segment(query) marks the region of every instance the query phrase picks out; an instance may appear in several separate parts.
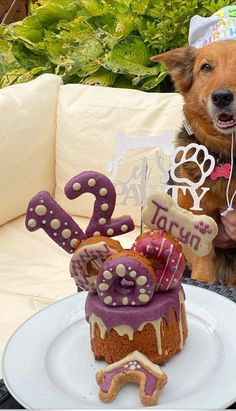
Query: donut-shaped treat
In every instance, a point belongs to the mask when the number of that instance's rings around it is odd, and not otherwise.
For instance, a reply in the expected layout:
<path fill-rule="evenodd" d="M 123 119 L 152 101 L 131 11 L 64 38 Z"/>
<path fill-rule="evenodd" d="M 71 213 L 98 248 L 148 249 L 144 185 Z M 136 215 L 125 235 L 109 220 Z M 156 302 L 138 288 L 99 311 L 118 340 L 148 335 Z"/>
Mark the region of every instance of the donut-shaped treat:
<path fill-rule="evenodd" d="M 133 306 L 145 305 L 151 300 L 156 286 L 154 273 L 150 263 L 146 258 L 137 253 L 130 251 L 124 251 L 114 255 L 107 259 L 100 269 L 96 282 L 97 292 L 102 301 L 107 305 L 112 306 L 124 306 L 128 305 Z"/>
<path fill-rule="evenodd" d="M 166 291 L 176 286 L 180 280 L 184 271 L 186 262 L 185 258 L 182 252 L 182 247 L 178 241 L 165 232 L 156 230 L 157 231 L 149 231 L 139 236 L 136 240 L 132 247 L 132 249 L 149 259 L 154 270 L 157 280 L 156 290 Z"/>
<path fill-rule="evenodd" d="M 74 279 L 77 286 L 88 292 L 92 293 L 96 293 L 96 278 L 100 268 L 105 261 L 109 257 L 115 253 L 120 252 L 122 248 L 119 242 L 112 239 L 101 236 L 95 237 L 84 240 L 82 240 L 73 255 L 70 264 L 70 271 L 71 275 Z"/>

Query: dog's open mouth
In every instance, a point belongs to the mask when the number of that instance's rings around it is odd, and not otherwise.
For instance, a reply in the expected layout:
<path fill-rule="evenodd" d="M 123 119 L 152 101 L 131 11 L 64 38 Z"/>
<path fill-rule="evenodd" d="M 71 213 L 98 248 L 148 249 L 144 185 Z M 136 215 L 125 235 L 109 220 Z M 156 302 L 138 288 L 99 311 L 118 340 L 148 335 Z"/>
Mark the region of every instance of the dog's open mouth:
<path fill-rule="evenodd" d="M 236 127 L 236 119 L 233 115 L 223 112 L 216 114 L 216 124 L 219 129 L 230 129 Z"/>

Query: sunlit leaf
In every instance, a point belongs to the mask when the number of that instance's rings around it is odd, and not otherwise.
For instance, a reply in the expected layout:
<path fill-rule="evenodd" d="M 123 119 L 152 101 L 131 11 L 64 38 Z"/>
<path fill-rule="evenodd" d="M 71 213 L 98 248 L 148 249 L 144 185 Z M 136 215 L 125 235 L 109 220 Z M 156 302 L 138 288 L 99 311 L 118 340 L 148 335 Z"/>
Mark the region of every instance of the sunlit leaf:
<path fill-rule="evenodd" d="M 102 69 L 97 70 L 95 73 L 85 78 L 82 82 L 83 84 L 92 85 L 109 86 L 112 87 L 116 79 L 116 74 L 115 74 L 110 71 L 109 71 Z"/>

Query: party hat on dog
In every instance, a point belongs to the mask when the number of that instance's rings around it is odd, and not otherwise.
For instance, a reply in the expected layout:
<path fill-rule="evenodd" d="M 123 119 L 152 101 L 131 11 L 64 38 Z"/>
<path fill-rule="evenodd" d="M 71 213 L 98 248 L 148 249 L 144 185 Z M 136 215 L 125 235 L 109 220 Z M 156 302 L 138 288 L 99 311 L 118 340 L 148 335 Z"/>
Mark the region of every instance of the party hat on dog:
<path fill-rule="evenodd" d="M 236 40 L 236 5 L 234 6 L 227 6 L 222 8 L 209 17 L 202 17 L 198 15 L 193 16 L 190 22 L 189 33 L 189 45 L 194 46 L 199 48 L 216 41 L 225 40 Z"/>

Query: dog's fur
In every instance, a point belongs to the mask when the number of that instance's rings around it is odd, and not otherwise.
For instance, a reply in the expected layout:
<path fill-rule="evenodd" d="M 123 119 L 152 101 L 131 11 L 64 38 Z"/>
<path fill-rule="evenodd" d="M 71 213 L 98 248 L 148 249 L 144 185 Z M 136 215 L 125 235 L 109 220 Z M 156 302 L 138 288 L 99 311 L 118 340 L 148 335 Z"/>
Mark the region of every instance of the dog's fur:
<path fill-rule="evenodd" d="M 185 146 L 192 142 L 205 145 L 211 154 L 221 153 L 224 162 L 230 162 L 231 138 L 232 132 L 236 132 L 236 40 L 228 40 L 213 43 L 198 49 L 190 46 L 173 50 L 152 58 L 153 61 L 163 62 L 167 67 L 177 88 L 184 98 L 184 114 L 193 131 L 194 135 L 190 137 L 183 128 L 177 136 L 176 146 Z M 210 282 L 222 281 L 229 286 L 236 286 L 236 249 L 212 249 L 207 257 L 192 257 L 192 278 Z M 212 181 L 208 176 L 203 185 L 210 188 L 201 201 L 202 213 L 212 216 L 218 223 L 219 219 L 219 209 L 227 209 L 226 196 L 227 179 L 222 178 Z M 182 177 L 186 177 L 192 181 L 198 181 L 199 169 L 197 163 L 187 162 L 180 167 L 179 173 Z M 189 210 L 192 205 L 192 200 L 190 196 L 181 194 L 178 199 L 179 205 Z M 230 102 L 222 99 L 216 101 L 213 96 L 219 92 L 230 91 L 231 98 Z M 236 173 L 234 169 L 229 192 L 229 198 L 231 198 L 236 187 Z M 226 121 L 226 119 L 232 119 L 232 127 L 224 123 L 227 128 L 223 128 L 221 120 Z M 236 200 L 233 207 L 236 208 Z"/>

